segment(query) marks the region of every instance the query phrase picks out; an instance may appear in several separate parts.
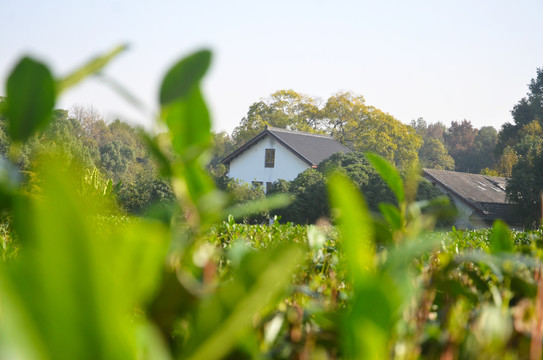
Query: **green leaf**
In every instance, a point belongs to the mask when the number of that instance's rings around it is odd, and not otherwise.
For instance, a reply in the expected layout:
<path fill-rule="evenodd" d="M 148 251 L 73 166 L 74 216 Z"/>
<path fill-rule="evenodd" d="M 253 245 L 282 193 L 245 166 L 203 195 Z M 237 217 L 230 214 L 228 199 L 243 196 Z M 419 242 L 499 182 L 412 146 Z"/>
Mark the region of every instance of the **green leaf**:
<path fill-rule="evenodd" d="M 121 53 L 125 51 L 129 47 L 126 45 L 121 45 L 116 47 L 110 51 L 102 55 L 96 57 L 85 64 L 78 69 L 74 71 L 70 74 L 57 82 L 57 89 L 59 93 L 77 84 L 87 77 L 98 72 L 104 68 L 107 64 Z"/>
<path fill-rule="evenodd" d="M 162 82 L 159 99 L 162 106 L 180 100 L 184 100 L 188 98 L 192 92 L 193 88 L 197 86 L 209 67 L 211 59 L 211 52 L 208 50 L 201 50 L 181 60 L 168 71 Z"/>
<path fill-rule="evenodd" d="M 220 288 L 217 293 L 202 303 L 195 318 L 195 331 L 185 357 L 192 360 L 211 360 L 224 358 L 240 340 L 244 334 L 248 333 L 252 328 L 254 315 L 274 301 L 279 294 L 283 292 L 290 282 L 290 277 L 304 255 L 302 248 L 294 244 L 289 244 L 288 246 L 271 249 L 257 253 L 247 253 L 236 270 L 231 279 Z"/>
<path fill-rule="evenodd" d="M 375 168 L 380 175 L 385 181 L 389 187 L 395 195 L 399 203 L 402 203 L 405 199 L 405 194 L 403 182 L 401 177 L 396 168 L 383 158 L 377 155 L 371 153 L 367 153 L 366 157 Z"/>
<path fill-rule="evenodd" d="M 6 93 L 7 95 L 5 114 L 8 120 L 10 137 L 14 141 L 23 141 L 32 135 L 37 131 L 47 126 L 51 119 L 51 115 L 55 102 L 55 84 L 50 71 L 45 65 L 28 57 L 23 57 L 8 77 Z"/>
<path fill-rule="evenodd" d="M 374 256 L 375 252 L 373 242 L 373 227 L 372 220 L 366 206 L 365 202 L 360 193 L 349 179 L 339 173 L 335 173 L 330 176 L 328 184 L 328 188 L 331 206 L 337 220 L 342 236 L 343 246 L 349 272 L 355 283 L 362 281 L 365 275 L 374 269 Z"/>
<path fill-rule="evenodd" d="M 397 230 L 401 228 L 402 224 L 402 218 L 399 210 L 394 205 L 386 203 L 379 203 L 379 209 L 381 213 L 387 222 L 392 228 L 392 230 Z"/>
<path fill-rule="evenodd" d="M 275 194 L 262 199 L 253 200 L 248 202 L 236 205 L 225 210 L 223 216 L 226 220 L 230 214 L 234 219 L 239 219 L 244 217 L 248 215 L 257 214 L 265 211 L 270 210 L 286 207 L 292 202 L 292 198 L 286 194 Z"/>
<path fill-rule="evenodd" d="M 503 272 L 501 268 L 501 260 L 496 257 L 495 255 L 491 255 L 482 251 L 467 251 L 455 257 L 455 261 L 458 263 L 467 262 L 472 262 L 480 265 L 484 265 L 488 267 L 492 271 L 499 281 L 503 281 Z"/>
<path fill-rule="evenodd" d="M 391 289 L 394 286 L 386 280 L 380 277 L 368 278 L 362 283 L 357 286 L 352 303 L 352 306 L 343 318 L 343 325 L 341 328 L 341 338 L 345 351 L 345 359 L 385 359 L 389 357 L 388 343 L 393 323 L 393 315 L 395 312 L 395 302 L 393 298 Z"/>
<path fill-rule="evenodd" d="M 503 221 L 499 220 L 494 222 L 492 232 L 490 239 L 489 249 L 491 253 L 508 252 L 512 252 L 514 248 L 509 228 Z"/>
<path fill-rule="evenodd" d="M 137 222 L 120 227 L 112 220 L 101 218 L 100 226 L 96 226 L 96 213 L 103 214 L 100 205 L 90 200 L 83 201 L 72 186 L 78 182 L 70 178 L 70 173 L 48 158 L 48 174 L 42 178 L 42 192 L 39 198 L 18 199 L 14 207 L 14 226 L 21 242 L 21 250 L 17 261 L 0 265 L 0 288 L 2 295 L 2 334 L 7 337 L 2 345 L 10 344 L 20 352 L 20 358 L 60 359 L 137 358 L 136 326 L 145 320 L 138 320 L 130 315 L 135 306 L 141 306 L 155 289 L 168 245 L 169 234 L 166 227 L 159 223 L 147 223 Z"/>
<path fill-rule="evenodd" d="M 211 122 L 208 110 L 198 86 L 194 86 L 186 97 L 163 108 L 162 115 L 170 131 L 170 135 L 172 140 L 172 146 L 175 152 L 186 162 L 192 161 L 199 156 L 208 148 L 211 143 Z"/>

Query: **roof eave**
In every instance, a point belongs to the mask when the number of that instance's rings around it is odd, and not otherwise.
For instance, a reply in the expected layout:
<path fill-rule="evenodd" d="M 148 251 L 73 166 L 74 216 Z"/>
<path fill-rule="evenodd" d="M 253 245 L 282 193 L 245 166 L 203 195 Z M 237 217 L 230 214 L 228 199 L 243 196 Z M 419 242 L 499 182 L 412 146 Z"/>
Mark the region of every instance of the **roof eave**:
<path fill-rule="evenodd" d="M 245 150 L 250 147 L 257 142 L 267 134 L 271 134 L 270 133 L 267 128 L 235 150 L 229 155 L 224 158 L 219 162 L 222 164 L 226 164 L 230 163 L 233 159 L 240 155 Z"/>

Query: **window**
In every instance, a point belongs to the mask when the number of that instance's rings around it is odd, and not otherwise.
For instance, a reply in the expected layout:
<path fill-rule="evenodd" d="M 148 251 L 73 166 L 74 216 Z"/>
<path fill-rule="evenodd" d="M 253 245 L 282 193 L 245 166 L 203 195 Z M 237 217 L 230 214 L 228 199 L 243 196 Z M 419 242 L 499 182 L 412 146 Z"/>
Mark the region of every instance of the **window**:
<path fill-rule="evenodd" d="M 266 149 L 265 152 L 265 167 L 268 168 L 272 168 L 274 167 L 275 159 L 275 149 Z"/>
<path fill-rule="evenodd" d="M 266 182 L 266 193 L 269 193 L 271 190 L 272 186 L 272 182 Z"/>
<path fill-rule="evenodd" d="M 261 188 L 263 186 L 263 182 L 261 181 L 252 181 L 252 184 L 253 188 L 258 189 L 256 188 Z"/>

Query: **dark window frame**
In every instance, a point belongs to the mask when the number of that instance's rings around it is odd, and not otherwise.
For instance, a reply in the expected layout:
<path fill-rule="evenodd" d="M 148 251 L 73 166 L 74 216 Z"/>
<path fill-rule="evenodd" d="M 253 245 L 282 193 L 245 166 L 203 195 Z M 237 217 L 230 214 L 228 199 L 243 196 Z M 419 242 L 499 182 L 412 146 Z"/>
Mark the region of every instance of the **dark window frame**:
<path fill-rule="evenodd" d="M 275 162 L 275 149 L 265 149 L 265 167 L 268 168 L 274 168 Z"/>

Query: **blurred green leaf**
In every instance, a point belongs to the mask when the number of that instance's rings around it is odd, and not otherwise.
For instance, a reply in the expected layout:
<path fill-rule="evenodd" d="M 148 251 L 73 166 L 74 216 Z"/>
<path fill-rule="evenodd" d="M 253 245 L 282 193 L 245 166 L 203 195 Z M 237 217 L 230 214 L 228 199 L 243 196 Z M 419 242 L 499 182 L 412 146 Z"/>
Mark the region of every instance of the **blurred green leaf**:
<path fill-rule="evenodd" d="M 227 219 L 230 214 L 235 219 L 239 219 L 249 215 L 261 213 L 265 211 L 286 207 L 292 202 L 292 198 L 286 194 L 275 194 L 264 198 L 250 201 L 225 209 L 223 213 L 223 218 Z"/>
<path fill-rule="evenodd" d="M 397 230 L 401 228 L 402 224 L 402 218 L 400 212 L 397 207 L 391 204 L 385 203 L 379 203 L 379 209 L 381 213 L 387 222 L 392 228 L 392 230 Z"/>
<path fill-rule="evenodd" d="M 25 140 L 37 131 L 46 127 L 51 119 L 51 112 L 54 106 L 56 97 L 55 84 L 51 73 L 45 65 L 35 60 L 28 57 L 24 57 L 19 62 L 8 77 L 6 93 L 7 97 L 6 103 L 5 114 L 8 120 L 10 137 L 14 141 L 21 141 Z"/>
<path fill-rule="evenodd" d="M 343 175 L 336 173 L 330 176 L 328 184 L 328 188 L 331 206 L 333 210 L 342 234 L 343 247 L 350 275 L 355 283 L 355 284 L 364 278 L 368 272 L 372 272 L 375 267 L 374 261 L 373 228 L 372 221 L 363 198 L 351 181 Z"/>
<path fill-rule="evenodd" d="M 328 187 L 330 202 L 338 223 L 342 236 L 343 252 L 346 260 L 348 273 L 353 282 L 354 294 L 351 307 L 344 318 L 342 329 L 342 340 L 347 359 L 378 359 L 386 357 L 388 352 L 388 338 L 392 323 L 392 316 L 395 306 L 393 298 L 394 289 L 392 284 L 375 272 L 375 253 L 373 241 L 374 234 L 372 221 L 363 198 L 354 185 L 349 179 L 339 173 L 334 173 L 329 177 Z"/>
<path fill-rule="evenodd" d="M 180 100 L 185 101 L 190 97 L 209 67 L 211 60 L 211 52 L 208 50 L 201 50 L 183 59 L 173 66 L 167 73 L 162 82 L 159 99 L 161 105 L 166 105 Z"/>
<path fill-rule="evenodd" d="M 94 219 L 100 208 L 100 204 L 93 204 L 88 198 L 84 203 L 71 186 L 76 180 L 69 180 L 71 174 L 50 160 L 47 173 L 43 178 L 43 195 L 39 198 L 17 199 L 14 210 L 14 225 L 22 244 L 19 260 L 0 267 L 0 284 L 4 310 L 1 326 L 10 330 L 2 333 L 9 338 L 8 343 L 17 348 L 22 358 L 65 359 L 134 358 L 137 352 L 136 327 L 138 321 L 129 314 L 134 307 L 146 301 L 155 288 L 167 247 L 167 229 L 159 223 L 135 224 L 135 228 L 123 228 L 104 236 L 103 228 L 95 229 Z"/>
<path fill-rule="evenodd" d="M 378 276 L 373 278 L 366 278 L 365 281 L 357 286 L 352 303 L 352 307 L 344 316 L 342 327 L 342 339 L 346 353 L 344 359 L 384 359 L 389 357 L 388 342 L 393 323 L 392 315 L 395 311 L 396 304 L 392 297 L 391 288 L 394 284 L 388 283 Z"/>
<path fill-rule="evenodd" d="M 377 155 L 371 153 L 367 153 L 366 156 L 367 158 L 387 184 L 395 195 L 399 203 L 402 203 L 405 199 L 405 194 L 403 182 L 401 177 L 397 170 L 387 161 L 383 158 Z"/>
<path fill-rule="evenodd" d="M 247 253 L 234 273 L 231 280 L 227 283 L 215 294 L 201 304 L 195 319 L 195 332 L 188 349 L 186 357 L 193 360 L 199 359 L 206 360 L 221 359 L 231 351 L 245 333 L 250 331 L 253 321 L 253 316 L 259 311 L 275 300 L 276 296 L 283 292 L 290 281 L 290 276 L 298 265 L 304 253 L 300 247 L 294 244 L 290 244 L 287 246 L 270 249 L 265 252 Z"/>
<path fill-rule="evenodd" d="M 457 256 L 456 257 L 456 261 L 460 263 L 463 262 L 472 262 L 478 264 L 484 264 L 492 271 L 499 281 L 503 281 L 503 273 L 501 269 L 501 260 L 494 256 L 481 251 L 467 251 Z"/>
<path fill-rule="evenodd" d="M 514 248 L 514 245 L 511 237 L 509 228 L 503 221 L 499 220 L 494 222 L 491 236 L 490 237 L 490 242 L 489 246 L 490 252 L 494 254 L 502 252 L 512 252 Z"/>
<path fill-rule="evenodd" d="M 211 144 L 211 125 L 210 116 L 208 110 L 198 86 L 193 86 L 187 96 L 162 108 L 162 115 L 170 131 L 170 135 L 172 140 L 172 146 L 177 155 L 181 157 L 185 163 L 192 161 L 203 153 Z"/>
<path fill-rule="evenodd" d="M 87 77 L 100 71 L 112 60 L 127 49 L 129 47 L 126 45 L 121 45 L 114 48 L 110 51 L 102 55 L 96 57 L 85 64 L 78 69 L 74 71 L 70 74 L 57 82 L 57 89 L 58 93 L 60 93 L 67 89 L 76 85 Z"/>

